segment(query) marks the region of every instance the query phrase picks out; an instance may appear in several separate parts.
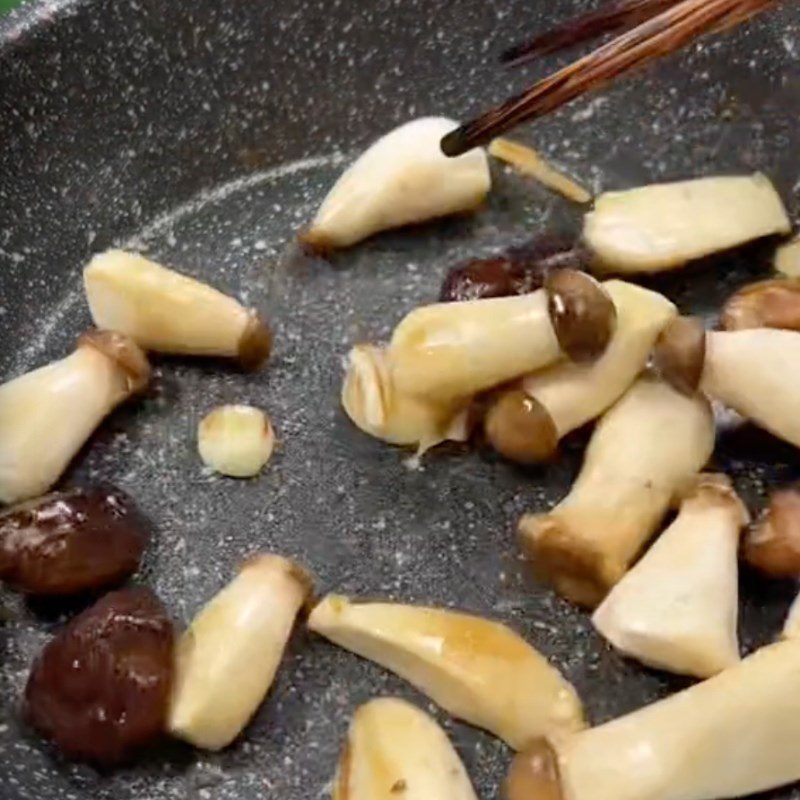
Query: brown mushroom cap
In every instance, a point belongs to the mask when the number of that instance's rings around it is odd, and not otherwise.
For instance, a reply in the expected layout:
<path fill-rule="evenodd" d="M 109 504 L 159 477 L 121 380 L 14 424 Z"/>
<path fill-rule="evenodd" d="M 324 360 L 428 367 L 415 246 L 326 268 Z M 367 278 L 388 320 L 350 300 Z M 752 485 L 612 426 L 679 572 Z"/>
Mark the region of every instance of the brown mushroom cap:
<path fill-rule="evenodd" d="M 761 281 L 747 286 L 736 292 L 726 303 L 721 314 L 721 325 L 724 330 L 738 330 L 765 327 L 800 331 L 800 280 L 784 278 Z"/>
<path fill-rule="evenodd" d="M 250 311 L 247 325 L 239 341 L 238 350 L 238 359 L 242 367 L 247 370 L 254 370 L 261 366 L 268 358 L 271 352 L 272 342 L 272 336 L 269 328 L 255 311 Z"/>
<path fill-rule="evenodd" d="M 655 366 L 661 377 L 675 389 L 688 396 L 694 395 L 701 381 L 706 355 L 706 332 L 702 321 L 696 317 L 677 317 L 662 331 L 656 343 L 653 356 Z"/>
<path fill-rule="evenodd" d="M 771 577 L 782 578 L 800 577 L 800 487 L 794 486 L 777 491 L 772 495 L 766 512 L 756 524 L 748 531 L 743 544 L 743 558 L 753 567 Z"/>
<path fill-rule="evenodd" d="M 505 800 L 563 800 L 563 795 L 556 753 L 550 744 L 543 738 L 529 745 L 515 756 L 503 785 L 502 796 Z"/>
<path fill-rule="evenodd" d="M 555 453 L 558 441 L 558 434 L 554 423 L 547 409 L 536 400 L 517 387 L 499 394 L 487 411 L 484 423 L 484 428 L 488 441 L 503 456 L 513 461 L 524 464 L 538 463 L 548 459 Z"/>
<path fill-rule="evenodd" d="M 145 353 L 135 342 L 132 338 L 118 332 L 106 330 L 91 329 L 80 336 L 77 343 L 78 347 L 87 346 L 92 347 L 116 363 L 124 372 L 128 379 L 128 387 L 131 394 L 143 391 L 148 384 L 151 376 L 151 368 Z"/>
<path fill-rule="evenodd" d="M 561 348 L 573 362 L 582 362 L 594 360 L 604 352 L 614 332 L 616 325 L 616 308 L 611 298 L 603 286 L 587 273 L 570 269 L 560 269 L 550 273 L 545 281 L 551 321 Z"/>

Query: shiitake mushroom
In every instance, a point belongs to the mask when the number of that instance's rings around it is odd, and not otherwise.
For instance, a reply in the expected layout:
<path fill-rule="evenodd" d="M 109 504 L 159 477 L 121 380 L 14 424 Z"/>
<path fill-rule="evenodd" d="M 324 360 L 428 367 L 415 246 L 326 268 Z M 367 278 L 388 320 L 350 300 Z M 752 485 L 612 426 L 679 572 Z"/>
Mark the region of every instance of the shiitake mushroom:
<path fill-rule="evenodd" d="M 149 538 L 149 526 L 136 509 L 131 498 L 118 489 L 108 486 L 96 486 L 55 493 L 15 506 L 0 515 L 0 579 L 16 590 L 31 595 L 68 595 L 97 590 L 118 583 L 136 571 Z"/>

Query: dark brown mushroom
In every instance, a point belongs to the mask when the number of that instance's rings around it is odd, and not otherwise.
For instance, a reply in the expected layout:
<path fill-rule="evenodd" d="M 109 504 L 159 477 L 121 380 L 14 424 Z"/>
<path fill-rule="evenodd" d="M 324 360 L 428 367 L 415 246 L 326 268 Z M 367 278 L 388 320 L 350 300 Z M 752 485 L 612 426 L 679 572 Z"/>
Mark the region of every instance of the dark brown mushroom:
<path fill-rule="evenodd" d="M 800 578 L 800 486 L 792 486 L 774 492 L 763 515 L 745 536 L 743 547 L 743 556 L 746 562 L 761 572 L 771 577 L 780 578 Z"/>
<path fill-rule="evenodd" d="M 484 421 L 484 430 L 489 443 L 503 456 L 513 461 L 524 464 L 532 464 L 544 461 L 552 457 L 556 450 L 558 442 L 558 433 L 549 412 L 536 400 L 518 388 L 512 388 L 497 395 L 488 409 Z"/>
<path fill-rule="evenodd" d="M 563 795 L 556 754 L 551 745 L 544 738 L 534 742 L 516 754 L 512 761 L 511 766 L 502 787 L 503 800 L 563 800 Z"/>
<path fill-rule="evenodd" d="M 702 320 L 696 317 L 684 317 L 676 317 L 661 333 L 656 343 L 653 355 L 654 365 L 660 376 L 674 388 L 687 396 L 693 395 L 698 389 L 704 369 L 706 353 L 706 333 Z"/>
<path fill-rule="evenodd" d="M 757 328 L 774 328 L 800 331 L 800 280 L 786 278 L 765 280 L 746 286 L 738 291 L 726 302 L 721 315 L 721 327 L 725 330 L 737 330 Z"/>

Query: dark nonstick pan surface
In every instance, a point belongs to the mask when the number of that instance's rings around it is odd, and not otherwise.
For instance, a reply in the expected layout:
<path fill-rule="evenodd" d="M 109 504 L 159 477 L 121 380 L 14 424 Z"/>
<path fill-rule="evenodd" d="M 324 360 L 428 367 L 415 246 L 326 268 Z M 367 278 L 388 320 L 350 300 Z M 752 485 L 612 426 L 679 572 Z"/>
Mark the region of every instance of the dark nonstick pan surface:
<path fill-rule="evenodd" d="M 354 430 L 338 407 L 342 356 L 353 342 L 384 337 L 411 306 L 434 300 L 445 269 L 459 259 L 509 245 L 543 229 L 575 229 L 579 218 L 566 203 L 497 168 L 488 209 L 477 216 L 379 237 L 327 263 L 301 257 L 291 242 L 343 165 L 370 140 L 408 118 L 429 113 L 467 116 L 525 83 L 534 74 L 504 73 L 493 62 L 500 49 L 552 19 L 586 7 L 582 2 L 371 0 L 136 2 L 34 2 L 0 22 L 0 377 L 5 379 L 65 354 L 89 320 L 79 270 L 91 255 L 114 244 L 139 249 L 233 293 L 266 312 L 277 330 L 275 355 L 264 371 L 245 376 L 216 363 L 163 359 L 148 397 L 112 415 L 76 461 L 65 482 L 109 480 L 133 494 L 157 527 L 140 580 L 154 587 L 181 623 L 225 583 L 246 554 L 267 549 L 295 556 L 317 573 L 320 589 L 459 607 L 509 622 L 548 655 L 577 686 L 595 723 L 634 709 L 683 685 L 617 657 L 594 632 L 587 617 L 529 578 L 517 557 L 514 527 L 524 509 L 545 509 L 565 493 L 579 465 L 585 434 L 568 441 L 558 464 L 525 472 L 488 455 L 445 449 L 426 457 L 422 471 L 408 470 L 401 453 Z M 4 800 L 325 798 L 350 715 L 357 705 L 375 695 L 398 694 L 428 704 L 399 679 L 299 631 L 271 694 L 243 738 L 222 754 L 208 755 L 168 742 L 133 766 L 108 775 L 65 762 L 17 723 L 17 705 L 31 659 L 52 632 L 81 605 L 32 605 L 5 591 L 0 596 L 0 796 Z M 763 170 L 775 179 L 794 214 L 800 188 L 800 10 L 788 1 L 781 10 L 729 36 L 709 41 L 597 97 L 581 101 L 522 134 L 597 189 L 726 171 Z M 276 457 L 259 481 L 236 482 L 204 473 L 195 448 L 195 424 L 209 408 L 226 401 L 252 402 L 270 410 L 281 441 Z M 769 487 L 799 477 L 797 454 L 766 435 L 746 427 L 720 436 L 715 465 L 731 473 L 753 509 L 761 504 Z M 769 248 L 757 247 L 654 282 L 685 310 L 710 316 L 731 289 L 766 272 Z M 747 650 L 774 638 L 795 588 L 742 576 L 742 641 Z M 455 741 L 483 799 L 495 796 L 510 755 L 497 740 L 440 716 Z"/>

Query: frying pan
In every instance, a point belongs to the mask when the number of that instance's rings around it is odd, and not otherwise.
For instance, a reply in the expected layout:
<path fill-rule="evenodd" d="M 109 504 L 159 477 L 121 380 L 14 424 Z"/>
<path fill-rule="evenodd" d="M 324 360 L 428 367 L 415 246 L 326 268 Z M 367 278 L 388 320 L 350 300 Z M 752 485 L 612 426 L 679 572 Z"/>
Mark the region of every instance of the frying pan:
<path fill-rule="evenodd" d="M 246 554 L 265 549 L 297 557 L 318 575 L 319 589 L 452 606 L 507 621 L 544 652 L 577 685 L 594 723 L 604 721 L 678 689 L 682 682 L 624 661 L 593 632 L 588 617 L 530 578 L 518 560 L 513 528 L 524 509 L 545 509 L 565 493 L 580 463 L 585 431 L 569 439 L 557 464 L 524 471 L 483 453 L 444 448 L 426 457 L 421 471 L 408 469 L 401 453 L 356 431 L 338 408 L 342 356 L 354 341 L 383 338 L 412 305 L 433 301 L 449 264 L 521 241 L 541 229 L 576 230 L 576 211 L 524 179 L 497 170 L 488 208 L 475 216 L 382 235 L 327 262 L 303 257 L 292 241 L 344 164 L 374 137 L 411 117 L 436 112 L 465 118 L 534 77 L 498 70 L 494 55 L 543 23 L 579 10 L 581 2 L 363 0 L 237 0 L 153 1 L 58 0 L 31 3 L 0 21 L 0 375 L 3 380 L 67 353 L 77 334 L 90 324 L 79 272 L 91 254 L 115 244 L 141 250 L 240 297 L 273 320 L 276 351 L 266 370 L 247 376 L 214 362 L 157 358 L 154 386 L 145 398 L 114 413 L 76 460 L 64 483 L 110 480 L 134 495 L 157 529 L 139 580 L 154 587 L 180 623 L 223 585 Z M 107 774 L 62 760 L 17 721 L 18 699 L 33 655 L 80 604 L 31 604 L 6 591 L 0 597 L 0 797 L 6 800 L 324 798 L 352 710 L 373 695 L 399 694 L 429 705 L 400 680 L 299 630 L 269 698 L 239 742 L 221 754 L 205 755 L 173 742 L 158 746 L 131 767 Z M 766 171 L 796 212 L 800 171 L 800 10 L 789 4 L 731 35 L 705 42 L 606 93 L 580 102 L 520 133 L 595 188 L 720 172 Z M 195 423 L 214 404 L 252 401 L 270 411 L 281 441 L 276 458 L 258 481 L 233 481 L 204 473 L 195 451 Z M 754 509 L 771 486 L 799 477 L 795 452 L 747 426 L 721 432 L 714 466 L 730 472 Z M 712 316 L 724 295 L 766 270 L 768 251 L 758 246 L 653 282 L 686 311 Z M 742 640 L 748 650 L 774 638 L 795 587 L 743 576 Z M 510 755 L 499 742 L 441 715 L 484 799 L 495 796 Z"/>

